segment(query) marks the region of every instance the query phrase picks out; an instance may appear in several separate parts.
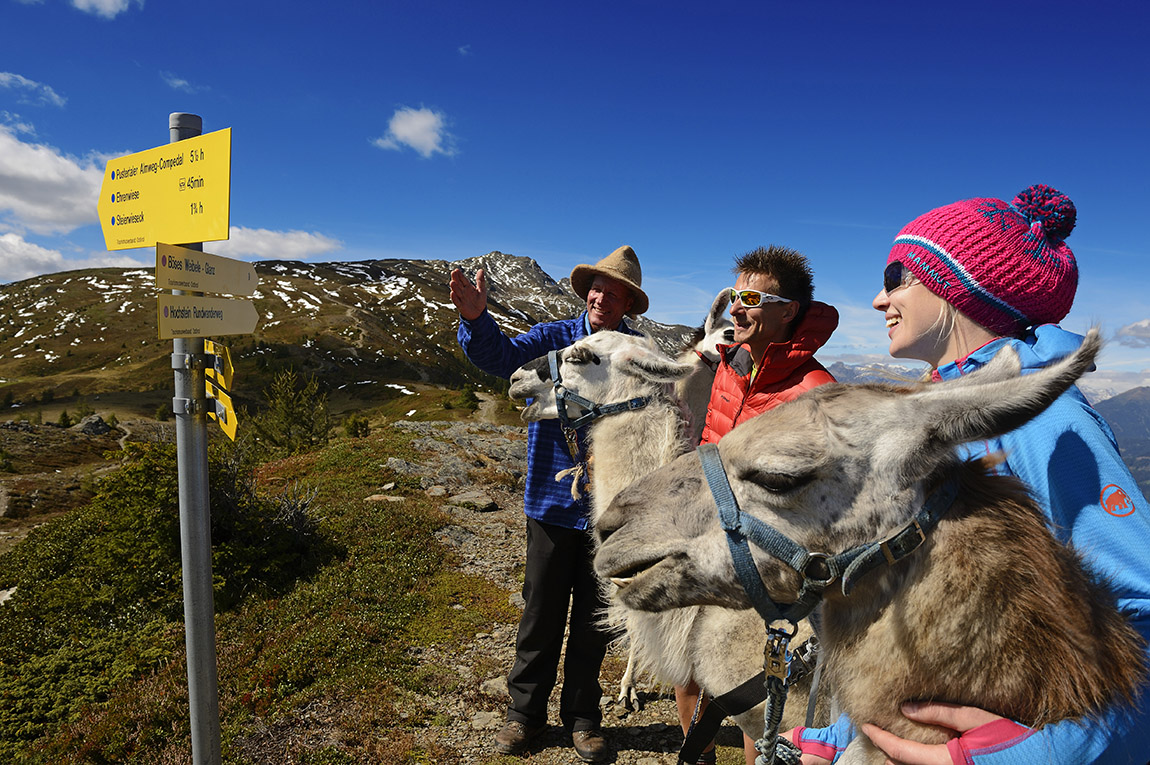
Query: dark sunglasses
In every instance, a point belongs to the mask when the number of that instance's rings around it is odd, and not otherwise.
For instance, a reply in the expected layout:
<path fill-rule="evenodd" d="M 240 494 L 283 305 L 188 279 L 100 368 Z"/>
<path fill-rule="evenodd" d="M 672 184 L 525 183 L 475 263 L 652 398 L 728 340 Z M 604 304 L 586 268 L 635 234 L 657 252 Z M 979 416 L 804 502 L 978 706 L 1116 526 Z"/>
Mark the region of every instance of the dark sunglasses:
<path fill-rule="evenodd" d="M 913 283 L 916 278 L 913 273 L 906 269 L 900 261 L 893 261 L 884 269 L 883 284 L 884 291 L 888 294 L 901 287 L 908 286 Z"/>

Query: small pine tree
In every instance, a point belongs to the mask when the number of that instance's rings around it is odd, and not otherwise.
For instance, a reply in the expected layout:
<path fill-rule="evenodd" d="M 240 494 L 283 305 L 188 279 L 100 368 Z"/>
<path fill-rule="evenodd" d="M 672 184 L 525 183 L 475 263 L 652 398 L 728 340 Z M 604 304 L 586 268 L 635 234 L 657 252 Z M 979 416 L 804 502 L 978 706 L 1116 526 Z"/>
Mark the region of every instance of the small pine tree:
<path fill-rule="evenodd" d="M 460 396 L 460 401 L 462 407 L 473 411 L 477 409 L 480 403 L 473 384 L 469 383 L 464 386 Z"/>
<path fill-rule="evenodd" d="M 118 426 L 119 422 L 116 414 L 113 412 L 109 414 L 109 415 L 105 423 L 114 428 Z"/>
<path fill-rule="evenodd" d="M 67 428 L 73 425 L 73 420 L 66 409 L 63 409 L 58 419 L 57 424 L 61 427 Z"/>
<path fill-rule="evenodd" d="M 156 410 L 154 415 L 156 420 L 162 422 L 168 421 L 171 415 L 171 411 L 169 405 L 165 404 L 161 404 Z"/>
<path fill-rule="evenodd" d="M 367 418 L 356 414 L 348 416 L 344 423 L 344 429 L 347 436 L 351 438 L 357 438 L 366 437 L 370 432 L 370 426 Z"/>
<path fill-rule="evenodd" d="M 289 368 L 276 374 L 271 385 L 263 392 L 268 406 L 252 419 L 250 431 L 259 445 L 259 449 L 270 457 L 304 453 L 328 442 L 330 425 L 327 395 L 319 392 L 319 384 L 314 375 L 302 384 L 296 372 Z"/>

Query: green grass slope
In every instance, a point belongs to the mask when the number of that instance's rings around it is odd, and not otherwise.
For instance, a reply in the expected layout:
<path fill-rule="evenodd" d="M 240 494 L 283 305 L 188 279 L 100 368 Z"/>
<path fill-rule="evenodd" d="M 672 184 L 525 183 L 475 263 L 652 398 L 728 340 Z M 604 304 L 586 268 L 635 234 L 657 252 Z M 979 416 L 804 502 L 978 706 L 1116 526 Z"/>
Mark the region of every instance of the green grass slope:
<path fill-rule="evenodd" d="M 362 438 L 336 440 L 324 448 L 249 470 L 225 450 L 213 450 L 212 488 L 213 548 L 221 721 L 225 762 L 251 762 L 244 745 L 259 729 L 322 709 L 334 743 L 309 751 L 308 763 L 439 761 L 439 753 L 415 749 L 410 731 L 437 721 L 414 700 L 450 680 L 417 665 L 412 647 L 461 641 L 497 622 L 517 618 L 504 592 L 484 580 L 459 573 L 433 533 L 448 522 L 410 478 L 387 475 L 386 458 L 413 456 L 408 437 L 387 427 Z M 102 482 L 91 504 L 42 526 L 0 560 L 0 588 L 16 591 L 0 608 L 0 761 L 30 763 L 173 763 L 190 761 L 179 566 L 177 481 L 172 447 L 133 445 L 117 473 Z M 380 505 L 359 500 L 393 480 L 404 501 Z"/>

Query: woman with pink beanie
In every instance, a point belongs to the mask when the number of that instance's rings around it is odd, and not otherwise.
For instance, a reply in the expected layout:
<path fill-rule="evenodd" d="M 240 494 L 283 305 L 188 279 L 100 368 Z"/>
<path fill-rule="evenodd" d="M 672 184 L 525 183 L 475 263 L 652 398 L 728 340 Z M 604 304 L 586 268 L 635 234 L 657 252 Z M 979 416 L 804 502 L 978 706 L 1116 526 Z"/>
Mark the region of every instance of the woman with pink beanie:
<path fill-rule="evenodd" d="M 1069 354 L 1083 339 L 1056 326 L 1071 309 L 1078 281 L 1077 261 L 1065 241 L 1076 223 L 1076 209 L 1068 197 L 1045 185 L 1027 188 L 1009 204 L 999 199 L 969 199 L 934 209 L 907 224 L 896 237 L 884 273 L 884 285 L 872 303 L 885 316 L 892 356 L 929 362 L 934 380 L 954 379 L 983 367 L 999 350 L 1009 345 L 1019 354 L 1025 374 Z M 1150 513 L 1145 499 L 1121 458 L 1111 429 L 1075 387 L 1063 394 L 1043 414 L 996 440 L 964 445 L 964 456 L 1005 455 L 999 471 L 1020 477 L 1048 517 L 1054 535 L 1079 550 L 1093 570 L 1109 580 L 1117 596 L 1117 606 L 1150 642 Z M 909 718 L 951 730 L 954 737 L 945 745 L 930 746 L 904 740 L 861 720 L 857 729 L 845 717 L 829 728 L 792 730 L 791 738 L 803 751 L 803 764 L 834 761 L 856 733 L 866 736 L 894 762 L 989 765 L 1032 763 L 1150 763 L 1150 693 L 1143 692 L 1136 709 L 1111 709 L 1097 719 L 1067 720 L 1036 729 L 985 710 L 927 700 L 907 699 L 902 712 Z"/>

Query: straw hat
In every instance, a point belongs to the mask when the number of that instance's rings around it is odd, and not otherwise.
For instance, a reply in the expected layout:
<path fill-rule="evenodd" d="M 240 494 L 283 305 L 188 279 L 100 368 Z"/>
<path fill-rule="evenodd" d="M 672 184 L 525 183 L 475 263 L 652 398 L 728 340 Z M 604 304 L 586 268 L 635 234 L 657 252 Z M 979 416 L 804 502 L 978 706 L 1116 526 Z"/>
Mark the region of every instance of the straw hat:
<path fill-rule="evenodd" d="M 632 291 L 634 298 L 633 306 L 628 315 L 634 317 L 646 312 L 649 306 L 648 298 L 641 288 L 642 277 L 640 264 L 636 254 L 630 246 L 623 245 L 594 265 L 583 264 L 575 266 L 570 277 L 573 290 L 581 299 L 586 300 L 590 287 L 596 275 L 603 275 L 617 280 L 623 283 Z"/>

